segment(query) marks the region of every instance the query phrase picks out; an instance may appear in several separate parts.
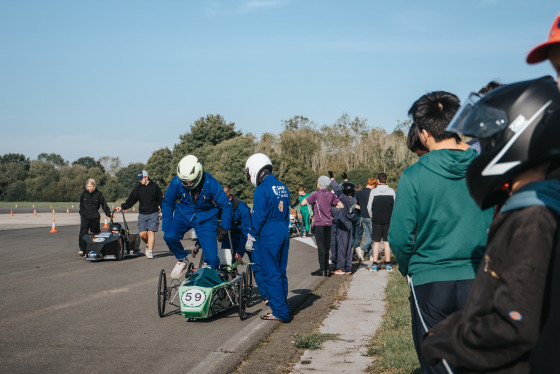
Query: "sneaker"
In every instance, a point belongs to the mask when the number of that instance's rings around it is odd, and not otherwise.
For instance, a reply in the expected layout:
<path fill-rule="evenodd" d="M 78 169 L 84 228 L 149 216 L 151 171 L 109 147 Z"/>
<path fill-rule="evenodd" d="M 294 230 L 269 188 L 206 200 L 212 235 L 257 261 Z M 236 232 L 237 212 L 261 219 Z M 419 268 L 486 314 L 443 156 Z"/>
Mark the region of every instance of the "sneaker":
<path fill-rule="evenodd" d="M 151 250 L 146 250 L 146 258 L 148 259 L 152 259 L 154 258 L 153 253 L 153 251 Z"/>
<path fill-rule="evenodd" d="M 81 249 L 78 253 L 80 257 L 81 255 L 83 257 L 84 254 L 82 250 Z"/>
<path fill-rule="evenodd" d="M 363 253 L 363 249 L 362 251 L 361 247 L 357 247 L 355 248 L 356 254 L 357 256 L 360 261 L 364 261 Z"/>
<path fill-rule="evenodd" d="M 342 275 L 346 274 L 345 272 L 339 269 L 335 270 L 332 274 L 337 275 Z"/>
<path fill-rule="evenodd" d="M 392 267 L 391 264 L 386 264 L 385 269 L 387 271 L 392 271 Z"/>
<path fill-rule="evenodd" d="M 310 273 L 312 274 L 310 275 L 315 276 L 322 276 L 324 272 L 324 270 L 319 269 Z"/>
<path fill-rule="evenodd" d="M 377 264 L 373 264 L 370 269 L 369 271 L 372 272 L 377 272 L 378 270 Z"/>
<path fill-rule="evenodd" d="M 178 279 L 181 275 L 185 268 L 187 267 L 188 263 L 187 261 L 179 260 L 175 266 L 174 267 L 171 273 L 171 278 L 174 279 Z"/>

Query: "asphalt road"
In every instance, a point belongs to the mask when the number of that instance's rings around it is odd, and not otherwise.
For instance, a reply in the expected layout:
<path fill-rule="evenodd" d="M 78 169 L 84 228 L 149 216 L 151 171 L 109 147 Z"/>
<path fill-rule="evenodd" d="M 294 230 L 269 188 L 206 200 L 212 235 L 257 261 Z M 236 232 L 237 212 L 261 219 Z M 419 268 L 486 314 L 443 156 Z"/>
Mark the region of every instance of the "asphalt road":
<path fill-rule="evenodd" d="M 0 373 L 27 373 L 31 372 L 54 373 L 133 373 L 182 373 L 189 372 L 204 373 L 229 372 L 242 360 L 243 356 L 276 327 L 279 322 L 261 321 L 258 316 L 270 310 L 263 304 L 258 302 L 247 310 L 251 315 L 242 322 L 234 309 L 207 320 L 186 322 L 179 314 L 172 313 L 162 319 L 157 315 L 156 293 L 159 271 L 164 267 L 169 274 L 175 262 L 162 239 L 162 231 L 156 234 L 155 260 L 149 260 L 144 257 L 130 258 L 121 261 L 87 262 L 78 256 L 77 240 L 78 226 L 61 226 L 56 234 L 49 234 L 45 228 L 6 230 L 0 231 L 0 364 Z M 291 307 L 295 309 L 320 284 L 321 277 L 312 277 L 308 274 L 316 268 L 316 248 L 292 239 L 288 268 Z M 194 248 L 194 242 L 184 239 L 185 248 Z M 137 230 L 136 223 L 131 222 L 131 230 Z"/>

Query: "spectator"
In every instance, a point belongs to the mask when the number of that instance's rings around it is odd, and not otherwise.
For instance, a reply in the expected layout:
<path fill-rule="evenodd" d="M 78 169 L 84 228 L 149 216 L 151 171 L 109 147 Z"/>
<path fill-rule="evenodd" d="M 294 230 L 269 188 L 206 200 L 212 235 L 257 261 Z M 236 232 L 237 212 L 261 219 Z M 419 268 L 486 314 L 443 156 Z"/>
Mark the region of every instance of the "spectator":
<path fill-rule="evenodd" d="M 335 206 L 340 209 L 343 208 L 343 204 L 335 195 L 328 191 L 328 187 L 330 184 L 330 179 L 326 176 L 322 176 L 318 178 L 318 191 L 314 192 L 308 197 L 301 202 L 302 207 L 308 204 L 313 204 L 314 214 L 315 236 L 317 245 L 318 255 L 319 269 L 311 273 L 311 275 L 318 276 L 330 276 L 328 263 L 329 257 L 328 251 L 330 247 L 332 223 L 331 207 Z"/>
<path fill-rule="evenodd" d="M 147 171 L 143 170 L 138 173 L 137 179 L 139 183 L 131 192 L 127 200 L 116 209 L 117 211 L 129 209 L 139 200 L 138 228 L 140 237 L 146 244 L 146 257 L 153 260 L 153 250 L 155 242 L 155 233 L 158 229 L 161 216 L 162 192 L 158 185 L 154 182 L 150 180 Z"/>
<path fill-rule="evenodd" d="M 482 152 L 472 163 L 467 173 L 467 184 L 474 199 L 482 209 L 497 205 L 501 207 L 489 230 L 484 265 L 480 266 L 464 310 L 455 312 L 429 331 L 422 345 L 422 351 L 427 361 L 433 364 L 444 358 L 460 370 L 493 373 L 560 373 L 560 366 L 557 356 L 560 351 L 559 335 L 560 293 L 560 244 L 558 240 L 560 218 L 560 181 L 557 174 L 560 169 L 560 95 L 554 81 L 549 77 L 504 86 L 483 97 L 473 94 L 474 100 L 468 103 L 447 129 L 479 138 Z M 519 118 L 530 119 L 519 124 Z"/>
<path fill-rule="evenodd" d="M 173 178 L 167 189 L 162 204 L 162 228 L 165 232 L 164 239 L 169 249 L 176 257 L 177 263 L 171 273 L 173 279 L 178 279 L 188 264 L 185 257 L 190 253 L 184 249 L 181 240 L 183 235 L 192 228 L 196 230 L 197 238 L 202 248 L 204 261 L 216 270 L 219 266 L 219 259 L 217 253 L 217 244 L 216 239 L 221 242 L 225 238 L 230 227 L 232 211 L 231 203 L 225 194 L 221 185 L 210 173 L 204 171 L 202 165 L 194 155 L 189 155 L 182 158 L 177 167 L 177 176 Z M 221 214 L 220 226 L 218 226 L 218 214 Z"/>
<path fill-rule="evenodd" d="M 458 135 L 444 130 L 459 107 L 459 100 L 455 95 L 441 91 L 425 94 L 413 104 L 409 112 L 418 128 L 420 140 L 429 152 L 404 171 L 399 182 L 388 238 L 398 263 L 400 272 L 409 278 L 411 290 L 411 307 L 413 340 L 424 373 L 434 373 L 447 372 L 444 365 L 428 366 L 423 358 L 420 349 L 421 339 L 425 332 L 424 326 L 433 327 L 448 315 L 463 308 L 479 264 L 483 256 L 487 229 L 493 216 L 491 210 L 481 211 L 469 195 L 465 181 L 466 170 L 478 153 L 471 149 L 463 150 Z"/>
<path fill-rule="evenodd" d="M 371 216 L 369 210 L 364 208 L 365 209 L 360 209 L 360 223 L 363 230 L 364 240 L 362 245 L 355 248 L 356 254 L 360 261 L 364 261 L 364 252 L 367 256 L 371 248 L 373 241 L 371 237 L 372 225 Z M 378 182 L 376 178 L 369 178 L 365 189 L 361 190 L 356 193 L 357 204 L 362 207 L 367 207 L 372 190 L 376 187 Z"/>
<path fill-rule="evenodd" d="M 360 218 L 360 212 L 359 205 L 357 205 L 353 212 L 352 218 L 353 228 L 352 234 L 353 232 L 352 239 L 352 248 L 356 248 L 360 246 L 363 234 L 363 229 L 361 225 Z M 356 188 L 356 194 L 363 189 L 363 186 L 359 185 Z M 357 254 L 355 254 L 355 255 L 357 259 Z"/>
<path fill-rule="evenodd" d="M 83 256 L 87 247 L 87 243 L 83 240 L 83 236 L 88 234 L 89 230 L 93 234 L 97 234 L 101 232 L 100 227 L 100 219 L 99 208 L 102 208 L 107 218 L 111 216 L 111 212 L 101 192 L 96 187 L 96 183 L 93 178 L 89 178 L 86 182 L 85 188 L 80 197 L 80 206 L 79 210 L 80 218 L 79 245 L 79 255 Z"/>
<path fill-rule="evenodd" d="M 395 196 L 395 191 L 387 185 L 387 174 L 381 172 L 377 178 L 379 183 L 370 196 L 371 203 L 368 202 L 368 208 L 372 217 L 372 226 L 373 252 L 373 262 L 370 271 L 378 271 L 377 265 L 381 239 L 384 241 L 385 267 L 387 271 L 392 271 L 390 260 L 391 255 L 390 246 L 387 238 L 392 214 Z"/>
<path fill-rule="evenodd" d="M 560 12 L 555 19 L 550 30 L 549 37 L 547 41 L 535 47 L 527 56 L 527 63 L 532 64 L 544 61 L 548 59 L 552 65 L 557 74 L 558 78 L 557 82 L 560 89 Z"/>
<path fill-rule="evenodd" d="M 301 205 L 300 210 L 302 216 L 303 226 L 303 237 L 308 236 L 309 236 L 310 227 L 311 219 L 310 213 L 307 206 L 302 206 Z M 309 196 L 310 195 L 306 193 L 306 191 L 304 187 L 300 187 L 298 191 L 299 196 L 298 197 L 296 201 L 290 207 L 294 208 L 299 204 L 300 204 L 302 200 Z"/>
<path fill-rule="evenodd" d="M 261 316 L 261 319 L 286 322 L 290 321 L 291 312 L 289 308 L 287 299 L 288 289 L 288 280 L 286 274 L 290 238 L 288 226 L 289 218 L 290 194 L 288 189 L 283 183 L 279 182 L 272 173 L 272 164 L 269 158 L 261 153 L 256 153 L 247 160 L 245 168 L 247 179 L 256 187 L 253 200 L 252 226 L 247 237 L 247 250 L 251 250 L 255 242 L 255 251 L 257 270 L 261 272 L 262 281 L 259 287 L 263 286 L 272 312 Z"/>
<path fill-rule="evenodd" d="M 337 243 L 337 252 L 335 265 L 336 270 L 332 273 L 336 275 L 351 274 L 352 270 L 352 256 L 353 252 L 352 241 L 352 213 L 357 204 L 355 197 L 355 185 L 347 180 L 346 173 L 343 173 L 344 182 L 340 187 L 334 178 L 332 171 L 328 171 L 331 181 L 330 186 L 343 205 L 343 209 L 339 209 L 339 216 L 336 223 L 337 227 L 337 235 L 336 239 Z"/>

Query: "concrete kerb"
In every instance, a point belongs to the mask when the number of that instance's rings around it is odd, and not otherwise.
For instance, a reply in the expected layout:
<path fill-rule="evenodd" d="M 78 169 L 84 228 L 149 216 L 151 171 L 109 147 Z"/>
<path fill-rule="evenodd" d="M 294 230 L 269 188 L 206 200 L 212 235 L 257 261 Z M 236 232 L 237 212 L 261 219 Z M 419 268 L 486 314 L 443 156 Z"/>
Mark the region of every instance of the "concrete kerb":
<path fill-rule="evenodd" d="M 325 342 L 320 350 L 306 350 L 292 372 L 296 374 L 303 373 L 321 373 L 346 372 L 350 373 L 363 372 L 372 364 L 373 359 L 367 355 L 368 348 L 371 338 L 381 324 L 385 310 L 384 291 L 388 280 L 387 271 L 369 272 L 366 266 L 372 264 L 367 261 L 355 272 L 343 300 L 339 303 L 338 308 L 331 311 L 319 329 L 319 333 L 330 334 L 338 334 L 339 339 Z"/>

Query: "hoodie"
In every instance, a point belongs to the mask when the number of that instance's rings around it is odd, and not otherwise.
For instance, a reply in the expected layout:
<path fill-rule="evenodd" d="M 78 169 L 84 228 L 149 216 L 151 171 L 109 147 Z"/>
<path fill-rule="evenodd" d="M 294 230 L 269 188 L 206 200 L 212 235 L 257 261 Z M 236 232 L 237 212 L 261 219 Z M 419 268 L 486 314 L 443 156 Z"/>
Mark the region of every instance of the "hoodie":
<path fill-rule="evenodd" d="M 476 151 L 469 149 L 465 151 L 443 149 L 429 152 L 404 171 L 399 182 L 390 226 L 388 240 L 399 265 L 400 272 L 404 275 L 410 275 L 415 285 L 438 281 L 452 281 L 474 279 L 479 264 L 483 256 L 486 242 L 487 231 L 492 219 L 492 209 L 481 211 L 469 194 L 465 179 L 467 168 L 477 155 Z"/>
<path fill-rule="evenodd" d="M 395 191 L 387 185 L 381 184 L 372 190 L 368 203 L 368 209 L 369 213 L 372 218 L 372 224 L 389 224 L 391 219 L 395 196 Z"/>

